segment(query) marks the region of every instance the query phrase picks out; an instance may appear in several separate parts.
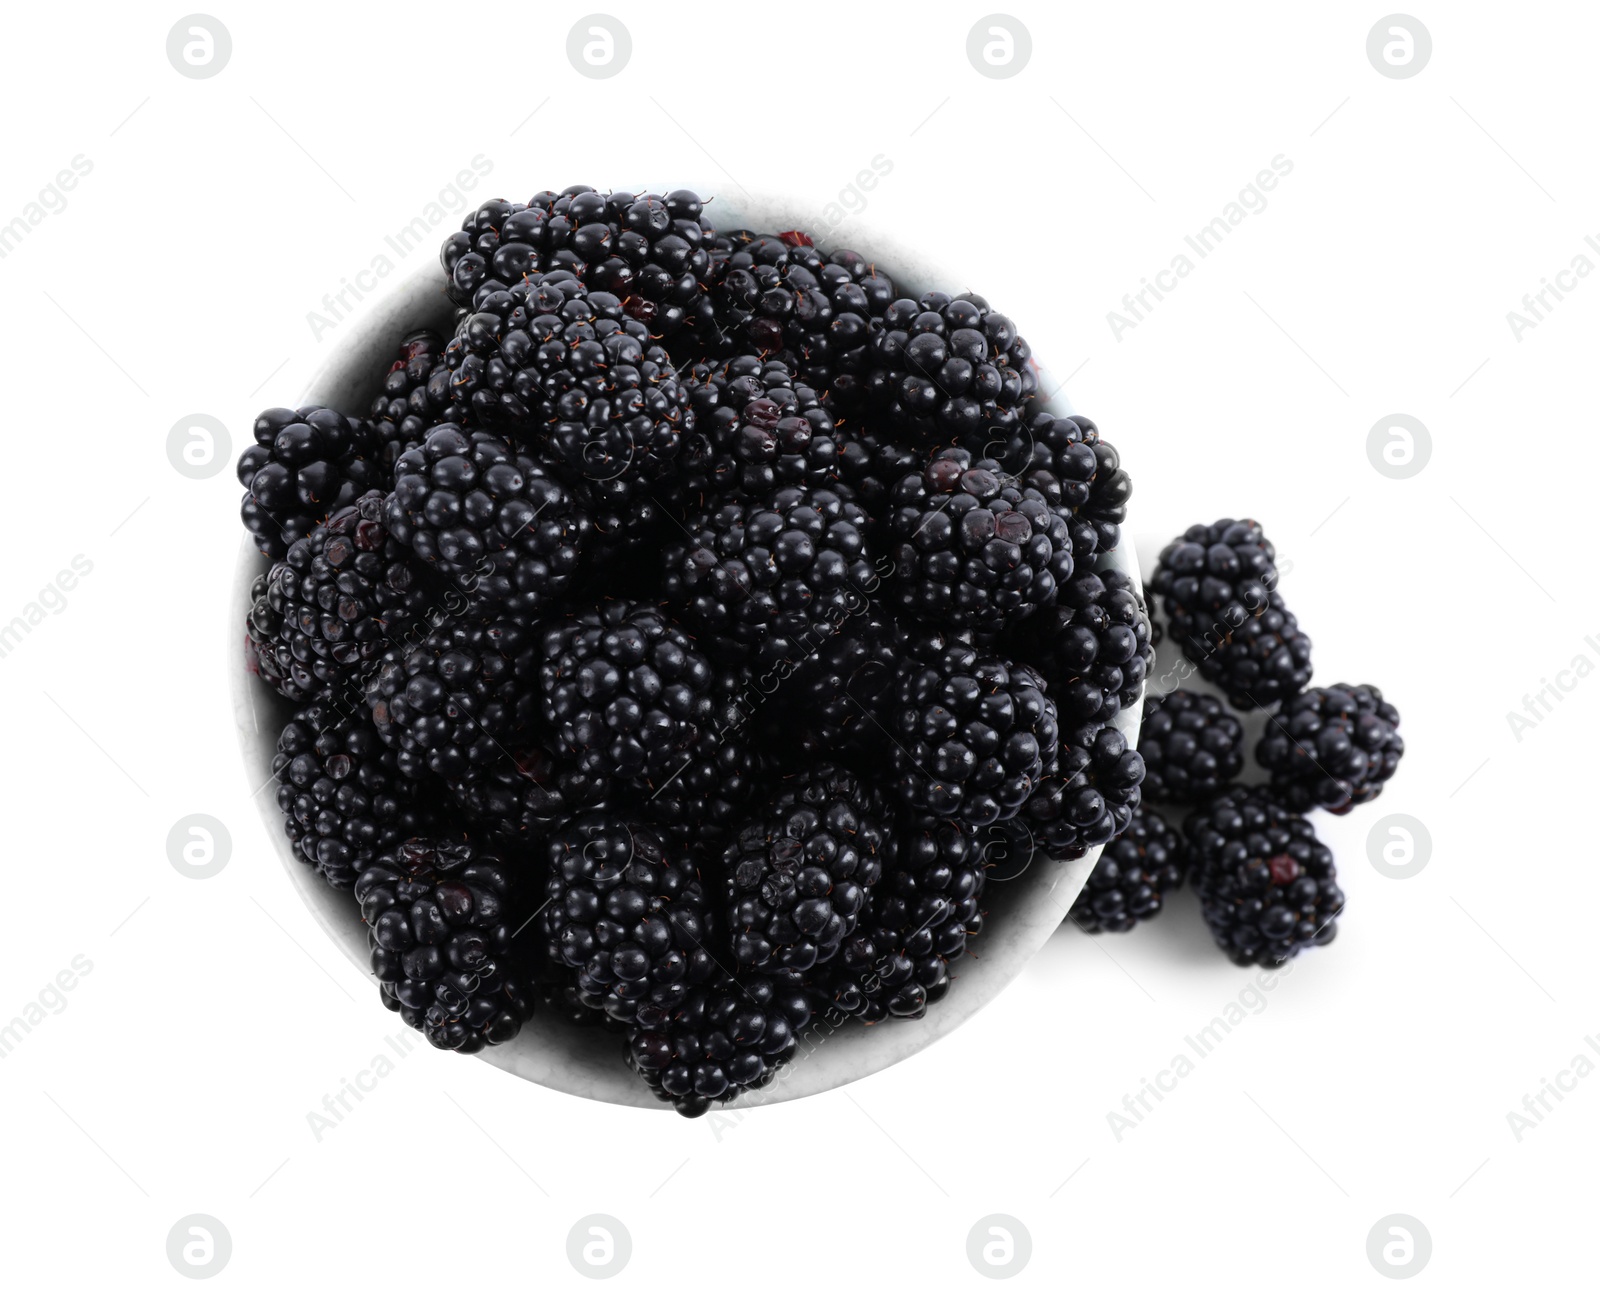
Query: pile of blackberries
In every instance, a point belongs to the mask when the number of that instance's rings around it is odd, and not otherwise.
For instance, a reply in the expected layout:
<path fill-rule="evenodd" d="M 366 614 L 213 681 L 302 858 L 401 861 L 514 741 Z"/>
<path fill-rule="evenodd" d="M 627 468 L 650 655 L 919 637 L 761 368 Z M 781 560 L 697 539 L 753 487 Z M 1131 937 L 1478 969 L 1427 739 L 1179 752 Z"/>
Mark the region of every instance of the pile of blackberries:
<path fill-rule="evenodd" d="M 1125 931 L 1162 911 L 1162 895 L 1192 878 L 1208 926 L 1220 947 L 1239 965 L 1279 965 L 1305 948 L 1331 942 L 1344 903 L 1331 853 L 1303 814 L 1316 807 L 1338 815 L 1375 798 L 1396 770 L 1404 748 L 1397 711 L 1374 686 L 1339 684 L 1311 689 L 1311 645 L 1279 593 L 1275 550 L 1255 521 L 1228 519 L 1192 527 L 1163 550 L 1149 586 L 1185 663 L 1227 698 L 1182 688 L 1146 696 L 1138 749 L 1145 765 L 1144 799 L 1187 815 L 1179 835 L 1152 806 L 1136 811 L 1132 824 L 1104 851 L 1070 915 L 1087 932 Z M 1244 728 L 1231 707 L 1240 711 L 1265 710 L 1266 728 L 1253 753 L 1266 781 L 1246 787 L 1237 782 L 1246 765 Z"/>
<path fill-rule="evenodd" d="M 385 1003 L 440 1047 L 469 1052 L 513 1038 L 535 1006 L 618 1035 L 618 1051 L 655 1093 L 689 1115 L 770 1080 L 814 1020 L 918 1018 L 947 991 L 981 925 L 989 847 L 1024 840 L 1056 859 L 1079 857 L 1135 823 L 1144 766 L 1112 721 L 1143 694 L 1152 628 L 1134 584 L 1104 559 L 1118 546 L 1131 484 L 1092 421 L 1045 410 L 1030 350 L 1010 320 L 974 294 L 907 293 L 866 256 L 819 250 L 805 233 L 712 229 L 695 193 L 638 194 L 575 188 L 482 205 L 443 246 L 443 287 L 458 309 L 452 336 L 406 336 L 367 410 L 268 409 L 239 465 L 245 524 L 272 566 L 258 581 L 245 635 L 250 668 L 289 702 L 275 765 L 286 828 L 301 860 L 360 902 Z M 1287 752 L 1284 776 L 1322 795 Z M 1338 721 L 1332 704 L 1305 711 L 1305 725 Z"/>

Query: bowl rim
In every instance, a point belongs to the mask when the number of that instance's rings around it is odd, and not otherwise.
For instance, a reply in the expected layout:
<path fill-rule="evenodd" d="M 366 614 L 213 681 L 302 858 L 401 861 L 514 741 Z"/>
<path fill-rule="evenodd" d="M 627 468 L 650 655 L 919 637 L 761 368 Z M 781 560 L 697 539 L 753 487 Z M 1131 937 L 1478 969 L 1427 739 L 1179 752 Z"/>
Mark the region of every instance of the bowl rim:
<path fill-rule="evenodd" d="M 798 1054 L 767 1086 L 735 1096 L 724 1108 L 737 1110 L 820 1094 L 881 1071 L 947 1037 L 1002 992 L 1058 929 L 1102 851 L 1094 846 L 1082 858 L 1066 862 L 1036 859 L 1021 875 L 986 889 L 986 923 L 943 999 L 918 1020 L 894 1020 L 875 1026 L 818 1019 L 801 1032 Z M 244 768 L 273 847 L 299 898 L 325 933 L 373 984 L 365 927 L 352 895 L 329 886 L 297 858 L 282 828 L 271 765 L 282 720 L 293 708 L 248 670 L 241 647 L 252 582 L 271 565 L 246 534 L 241 540 L 228 605 L 228 670 Z M 450 334 L 455 308 L 444 294 L 444 272 L 434 261 L 399 275 L 364 302 L 364 312 L 345 320 L 343 334 L 311 377 L 297 405 L 322 404 L 363 414 L 402 338 L 426 326 Z M 513 1041 L 475 1054 L 516 1076 L 568 1095 L 639 1108 L 669 1110 L 624 1064 L 622 1036 L 607 1029 L 578 1027 L 539 1009 Z M 852 227 L 851 245 L 867 246 L 909 294 L 955 279 L 886 232 Z M 718 228 L 804 228 L 781 199 L 754 199 L 742 205 L 718 198 L 707 201 L 707 219 Z M 1124 526 L 1123 542 L 1097 566 L 1124 572 L 1143 595 L 1132 535 Z M 1136 702 L 1112 720 L 1131 746 L 1137 743 L 1142 704 Z M 1059 389 L 1039 405 L 1058 416 L 1073 412 Z M 815 243 L 824 254 L 840 246 L 836 239 L 818 238 Z M 1046 390 L 1046 368 L 1038 365 L 1041 391 Z"/>

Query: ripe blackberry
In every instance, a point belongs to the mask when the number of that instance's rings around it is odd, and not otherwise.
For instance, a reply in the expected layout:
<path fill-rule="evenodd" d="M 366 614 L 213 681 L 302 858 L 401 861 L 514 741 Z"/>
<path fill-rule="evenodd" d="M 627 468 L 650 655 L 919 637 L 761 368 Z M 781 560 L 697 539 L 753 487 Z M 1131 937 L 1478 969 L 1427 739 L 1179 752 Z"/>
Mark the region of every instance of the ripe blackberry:
<path fill-rule="evenodd" d="M 1144 764 L 1138 752 L 1128 747 L 1125 737 L 1117 728 L 1106 726 L 1086 742 L 1063 742 L 1057 750 L 1054 766 L 1042 777 L 1016 817 L 1018 824 L 1029 832 L 1034 848 L 1042 848 L 1054 859 L 1080 858 L 1094 845 L 1105 844 L 1126 829 L 1141 801 Z"/>
<path fill-rule="evenodd" d="M 1120 570 L 1079 570 L 1061 584 L 1055 605 L 1040 612 L 1019 629 L 1017 651 L 1037 668 L 1046 681 L 1064 730 L 1086 733 L 1111 721 L 1120 711 L 1138 703 L 1153 657 L 1149 618 L 1129 576 Z"/>
<path fill-rule="evenodd" d="M 979 906 L 984 889 L 985 859 L 980 831 L 947 821 L 915 817 L 896 833 L 880 882 L 870 890 L 856 932 L 846 939 L 837 957 L 807 978 L 817 1011 L 873 1023 L 889 1018 L 919 1018 L 947 993 L 951 982 L 950 963 L 965 954 L 967 940 L 982 931 L 983 914 Z"/>
<path fill-rule="evenodd" d="M 441 261 L 449 279 L 448 293 L 459 306 L 471 310 L 484 293 L 507 289 L 533 274 L 554 270 L 570 271 L 593 289 L 622 298 L 631 317 L 647 324 L 657 335 L 671 335 L 685 328 L 698 333 L 710 329 L 710 302 L 702 285 L 710 266 L 707 242 L 714 232 L 703 222 L 701 199 L 689 190 L 676 190 L 665 195 L 616 191 L 604 195 L 580 184 L 557 193 L 542 190 L 524 203 L 495 200 L 484 204 L 464 219 L 462 230 L 448 237 L 441 250 Z"/>
<path fill-rule="evenodd" d="M 438 806 L 432 788 L 401 775 L 394 754 L 379 738 L 364 708 L 350 715 L 323 705 L 300 709 L 280 733 L 272 768 L 278 782 L 277 801 L 284 815 L 284 827 L 296 854 L 336 889 L 350 889 L 361 872 L 406 839 L 431 832 L 438 823 Z"/>
<path fill-rule="evenodd" d="M 839 447 L 832 417 L 823 406 L 819 392 L 797 379 L 790 367 L 779 360 L 740 355 L 720 366 L 700 363 L 686 375 L 693 389 L 694 429 L 687 435 L 675 476 L 663 484 L 661 496 L 681 518 L 694 515 L 733 493 L 748 499 L 767 499 L 782 486 L 804 486 L 816 489 L 833 488 L 840 478 Z"/>
<path fill-rule="evenodd" d="M 789 663 L 757 674 L 757 687 L 764 692 L 771 688 L 771 700 L 757 713 L 763 744 L 797 761 L 854 757 L 872 761 L 880 760 L 888 743 L 888 703 L 892 697 L 899 658 L 894 622 L 878 603 L 869 601 L 837 627 L 837 631 L 791 669 Z"/>
<path fill-rule="evenodd" d="M 452 402 L 468 405 L 484 426 L 502 433 L 584 485 L 597 502 L 625 511 L 655 482 L 671 472 L 694 422 L 688 385 L 680 380 L 669 356 L 640 321 L 629 317 L 617 295 L 591 289 L 567 271 L 531 275 L 507 289 L 481 293 L 444 353 Z"/>
<path fill-rule="evenodd" d="M 904 475 L 892 490 L 886 531 L 894 565 L 893 597 L 901 611 L 940 625 L 981 628 L 992 632 L 1017 623 L 1054 600 L 1058 586 L 1073 575 L 1073 561 L 1065 523 L 1034 488 L 1019 485 L 991 460 L 975 459 L 965 449 L 949 448 L 936 453 L 923 470 Z"/>
<path fill-rule="evenodd" d="M 1186 847 L 1178 834 L 1154 810 L 1136 809 L 1127 827 L 1105 846 L 1086 884 L 1073 904 L 1068 918 L 1088 934 L 1131 931 L 1138 922 L 1152 918 L 1161 912 L 1164 895 L 1182 885 L 1187 869 Z"/>
<path fill-rule="evenodd" d="M 532 460 L 495 436 L 446 423 L 432 429 L 420 444 L 402 454 L 396 464 L 395 488 L 385 504 L 388 529 L 469 598 L 474 609 L 490 613 L 499 611 L 522 620 L 532 619 L 566 591 L 577 569 L 591 526 L 563 486 Z"/>
<path fill-rule="evenodd" d="M 1241 723 L 1218 699 L 1207 694 L 1180 689 L 1146 698 L 1138 746 L 1145 765 L 1144 797 L 1158 803 L 1203 804 L 1224 790 L 1238 776 L 1243 767 L 1244 739 Z"/>
<path fill-rule="evenodd" d="M 369 932 L 373 968 L 385 1004 L 438 1048 L 470 1053 L 512 1039 L 533 1011 L 533 992 L 511 951 L 517 925 L 511 874 L 497 860 L 480 858 L 472 845 L 462 840 L 415 838 L 405 842 L 362 873 L 353 887 Z"/>
<path fill-rule="evenodd" d="M 291 544 L 310 533 L 330 513 L 351 503 L 366 490 L 387 486 L 382 450 L 369 424 L 322 407 L 309 406 L 296 410 L 272 407 L 258 416 L 253 429 L 255 443 L 242 451 L 236 473 L 246 492 L 241 505 L 241 517 L 261 552 L 272 558 L 283 558 Z"/>
<path fill-rule="evenodd" d="M 611 787 L 604 781 L 587 777 L 570 761 L 551 749 L 555 742 L 538 731 L 520 731 L 486 764 L 469 764 L 446 780 L 451 797 L 470 825 L 491 843 L 507 847 L 537 845 L 544 841 L 552 827 L 581 809 L 601 804 Z"/>
<path fill-rule="evenodd" d="M 1001 437 L 1020 427 L 1023 405 L 1037 390 L 1037 377 L 1029 347 L 1008 317 L 993 311 L 985 299 L 969 292 L 956 297 L 930 291 L 917 300 L 902 297 L 891 303 L 869 329 L 865 362 L 854 381 L 834 385 L 841 410 L 859 405 L 926 443 L 987 432 Z"/>
<path fill-rule="evenodd" d="M 617 599 L 551 623 L 544 632 L 540 678 L 544 715 L 563 747 L 584 774 L 595 779 L 664 780 L 688 764 L 697 752 L 697 741 L 715 727 L 717 703 L 714 668 L 686 634 L 654 606 Z"/>
<path fill-rule="evenodd" d="M 1163 550 L 1150 589 L 1159 596 L 1175 641 L 1205 679 L 1220 687 L 1236 709 L 1267 708 L 1300 692 L 1311 678 L 1311 643 L 1277 591 L 1278 574 L 1274 548 L 1255 521 L 1223 519 L 1210 526 L 1194 525 Z"/>
<path fill-rule="evenodd" d="M 899 669 L 892 708 L 890 764 L 899 795 L 912 810 L 980 826 L 1014 816 L 1037 788 L 1058 741 L 1056 707 L 1046 694 L 1044 681 L 1029 666 L 1012 663 L 958 641 L 928 652 L 926 660 L 908 659 Z"/>
<path fill-rule="evenodd" d="M 1400 715 L 1375 686 L 1340 684 L 1327 688 L 1314 688 L 1288 700 L 1271 720 L 1256 750 L 1257 761 L 1270 772 L 1272 789 L 1287 807 L 1299 813 L 1318 806 L 1338 815 L 1377 797 L 1397 768 L 1405 746 L 1397 730 Z"/>
<path fill-rule="evenodd" d="M 1333 856 L 1306 819 L 1286 809 L 1261 789 L 1237 789 L 1190 815 L 1183 827 L 1191 849 L 1193 882 L 1207 923 L 1218 945 L 1238 965 L 1278 966 L 1308 947 L 1332 942 L 1345 899 L 1337 883 Z"/>
<path fill-rule="evenodd" d="M 392 485 L 395 462 L 401 453 L 418 443 L 426 432 L 441 421 L 452 420 L 453 407 L 446 396 L 436 395 L 430 385 L 430 378 L 443 367 L 444 339 L 432 331 L 422 330 L 403 339 L 399 351 L 370 407 L 368 418 L 373 440 L 378 447 L 377 464 L 383 489 Z"/>
<path fill-rule="evenodd" d="M 400 771 L 416 779 L 432 774 L 454 784 L 477 770 L 490 770 L 509 762 L 528 740 L 536 725 L 538 701 L 536 635 L 512 620 L 483 623 L 456 621 L 440 625 L 419 642 L 390 648 L 367 695 L 377 733 L 395 752 Z"/>
<path fill-rule="evenodd" d="M 691 990 L 683 1004 L 664 1020 L 634 1027 L 629 1034 L 629 1062 L 654 1092 L 688 1118 L 706 1113 L 711 1101 L 726 1101 L 744 1091 L 764 1086 L 794 1054 L 797 1034 L 811 1019 L 811 1003 L 794 973 L 781 972 L 771 975 L 752 974 L 736 980 L 726 974 Z"/>
<path fill-rule="evenodd" d="M 927 454 L 913 444 L 896 438 L 894 431 L 887 423 L 841 415 L 836 422 L 841 480 L 854 491 L 861 503 L 877 517 L 885 511 L 895 485 L 908 474 L 920 471 L 925 464 Z"/>
<path fill-rule="evenodd" d="M 576 972 L 577 1001 L 624 1023 L 664 1021 L 683 1005 L 692 987 L 710 981 L 717 965 L 707 945 L 706 895 L 689 851 L 660 830 L 610 812 L 583 815 L 558 826 L 548 839 L 549 879 L 539 921 L 549 960 Z"/>
<path fill-rule="evenodd" d="M 994 458 L 1026 484 L 1033 484 L 1036 473 L 1042 477 L 1039 487 L 1092 532 L 1086 536 L 1074 532 L 1074 551 L 1080 560 L 1091 552 L 1110 552 L 1118 546 L 1132 485 L 1115 448 L 1102 439 L 1094 422 L 1078 415 L 1057 417 L 1041 411 L 1001 440 L 983 432 L 968 436 L 964 443 L 977 454 Z"/>
<path fill-rule="evenodd" d="M 781 969 L 804 971 L 835 956 L 843 939 L 854 930 L 867 890 L 878 881 L 891 825 L 880 797 L 858 778 L 838 766 L 825 763 L 783 780 L 774 799 L 739 831 L 721 859 L 726 879 L 727 921 L 738 971 Z"/>
<path fill-rule="evenodd" d="M 748 502 L 730 501 L 688 523 L 689 538 L 666 549 L 663 590 L 668 600 L 682 607 L 685 621 L 706 645 L 728 660 L 755 660 L 766 664 L 802 661 L 844 621 L 860 609 L 877 579 L 867 551 L 868 516 L 847 494 L 787 485 L 764 499 Z"/>
<path fill-rule="evenodd" d="M 254 586 L 249 628 L 259 672 L 290 700 L 340 698 L 346 706 L 361 704 L 363 671 L 375 673 L 378 660 L 389 647 L 443 610 L 430 579 L 414 565 L 409 550 L 388 534 L 384 526 L 384 495 L 372 490 L 293 543 L 285 556 Z"/>

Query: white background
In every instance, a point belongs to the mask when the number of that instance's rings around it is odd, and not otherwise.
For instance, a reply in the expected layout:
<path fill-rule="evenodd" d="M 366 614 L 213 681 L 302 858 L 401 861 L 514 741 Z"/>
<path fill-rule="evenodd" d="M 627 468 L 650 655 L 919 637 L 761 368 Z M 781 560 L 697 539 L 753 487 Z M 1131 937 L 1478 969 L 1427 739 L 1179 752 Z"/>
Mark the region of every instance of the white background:
<path fill-rule="evenodd" d="M 10 13 L 0 90 L 7 131 L 0 223 L 82 154 L 93 170 L 1 263 L 7 423 L 0 622 L 20 612 L 78 553 L 94 568 L 0 665 L 8 742 L 0 1022 L 83 954 L 94 969 L 0 1065 L 5 1120 L 1 1263 L 12 1289 L 183 1288 L 165 1253 L 169 1228 L 190 1212 L 220 1218 L 234 1245 L 216 1289 L 492 1281 L 500 1288 L 588 1288 L 565 1255 L 568 1229 L 590 1212 L 621 1219 L 634 1245 L 616 1288 L 735 1282 L 746 1288 L 981 1288 L 965 1239 L 980 1216 L 1011 1214 L 1033 1237 L 1018 1286 L 1382 1288 L 1365 1250 L 1369 1229 L 1391 1212 L 1420 1218 L 1434 1243 L 1419 1289 L 1546 1284 L 1588 1272 L 1600 1077 L 1587 1077 L 1518 1141 L 1506 1114 L 1571 1063 L 1600 1024 L 1594 977 L 1593 678 L 1518 741 L 1505 716 L 1580 653 L 1600 664 L 1594 566 L 1596 277 L 1517 339 L 1505 316 L 1600 235 L 1593 7 L 1449 5 L 1420 10 L 1434 53 L 1414 79 L 1383 78 L 1365 55 L 1379 5 L 1013 5 L 1033 37 L 1032 62 L 1010 80 L 978 76 L 964 51 L 981 6 L 821 3 L 750 8 L 610 4 L 633 35 L 632 62 L 612 81 L 582 78 L 564 56 L 580 7 L 289 4 L 217 7 L 232 36 L 232 61 L 212 80 L 180 77 L 164 54 L 176 8 L 107 5 L 68 30 L 59 11 Z M 848 1090 L 721 1120 L 599 1106 L 545 1091 L 475 1061 L 418 1049 L 320 1144 L 306 1118 L 401 1027 L 295 900 L 242 774 L 228 700 L 222 612 L 238 537 L 234 474 L 187 480 L 168 463 L 168 429 L 196 411 L 222 419 L 238 452 L 257 408 L 294 401 L 341 331 L 314 338 L 306 318 L 479 153 L 494 165 L 476 199 L 571 184 L 782 193 L 819 212 L 879 153 L 894 164 L 861 218 L 924 242 L 1004 310 L 1123 453 L 1135 479 L 1134 530 L 1157 541 L 1194 521 L 1254 514 L 1294 565 L 1283 589 L 1314 640 L 1318 682 L 1377 682 L 1402 710 L 1408 755 L 1379 804 L 1317 826 L 1338 854 L 1349 907 L 1336 944 L 1306 956 L 1248 1020 L 1119 1142 L 1106 1118 L 1251 981 L 1212 949 L 1187 894 L 1152 928 L 1099 941 L 1064 930 L 1006 994 L 949 1040 Z M 1115 338 L 1106 316 L 1281 153 L 1294 169 L 1244 223 L 1134 329 Z M 232 831 L 230 864 L 202 882 L 168 864 L 167 831 L 188 813 L 213 814 Z M 1367 833 L 1386 812 L 1419 818 L 1434 842 L 1428 867 L 1397 881 L 1368 862 Z M 1432 459 L 1410 480 L 1387 479 L 1367 459 L 1368 430 L 1397 411 L 1429 427 Z"/>

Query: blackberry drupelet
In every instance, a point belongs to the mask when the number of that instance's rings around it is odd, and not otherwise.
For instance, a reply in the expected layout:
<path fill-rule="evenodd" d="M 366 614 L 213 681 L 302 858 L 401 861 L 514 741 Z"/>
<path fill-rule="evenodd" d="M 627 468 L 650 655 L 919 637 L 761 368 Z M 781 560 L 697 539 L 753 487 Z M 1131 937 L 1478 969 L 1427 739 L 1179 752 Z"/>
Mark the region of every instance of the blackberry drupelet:
<path fill-rule="evenodd" d="M 385 1004 L 438 1048 L 471 1053 L 512 1039 L 533 1011 L 534 992 L 512 953 L 512 935 L 520 924 L 510 871 L 463 840 L 411 838 L 363 872 L 353 887 L 369 932 L 373 968 Z"/>
<path fill-rule="evenodd" d="M 323 407 L 309 406 L 296 410 L 272 408 L 257 417 L 253 430 L 255 443 L 242 451 L 236 473 L 246 492 L 241 505 L 241 517 L 261 552 L 272 558 L 283 558 L 291 544 L 310 533 L 322 520 L 369 489 L 388 486 L 383 454 L 370 425 Z"/>
<path fill-rule="evenodd" d="M 543 712 L 565 750 L 588 777 L 636 782 L 668 778 L 691 761 L 701 736 L 714 731 L 717 717 L 716 674 L 707 658 L 695 648 L 691 639 L 656 606 L 616 599 L 550 623 L 545 630 L 540 675 Z"/>
<path fill-rule="evenodd" d="M 1153 659 L 1149 618 L 1129 576 L 1121 571 L 1084 569 L 1061 584 L 1055 604 L 1025 622 L 1017 632 L 1016 652 L 1036 666 L 1046 681 L 1064 731 L 1086 733 L 1107 723 L 1124 709 L 1137 704 Z"/>
<path fill-rule="evenodd" d="M 840 408 L 850 408 L 858 398 L 860 406 L 926 443 L 983 433 L 1004 437 L 1021 425 L 1024 403 L 1037 392 L 1037 376 L 1029 347 L 1008 317 L 992 310 L 985 298 L 969 293 L 954 297 L 931 291 L 917 300 L 901 298 L 892 302 L 870 328 L 864 367 L 857 381 L 839 388 Z"/>
<path fill-rule="evenodd" d="M 1223 519 L 1210 526 L 1194 525 L 1163 550 L 1150 589 L 1159 596 L 1175 641 L 1205 679 L 1223 689 L 1232 705 L 1241 710 L 1269 707 L 1300 692 L 1311 678 L 1311 644 L 1278 592 L 1274 549 L 1256 521 Z"/>
<path fill-rule="evenodd" d="M 707 899 L 690 852 L 666 832 L 611 812 L 582 815 L 557 826 L 548 841 L 549 877 L 539 921 L 549 961 L 574 971 L 577 1002 L 624 1023 L 661 1023 L 683 1006 L 692 987 L 710 982 L 717 965 L 708 944 Z"/>
<path fill-rule="evenodd" d="M 870 518 L 846 493 L 787 485 L 766 498 L 748 502 L 730 501 L 687 523 L 688 538 L 666 548 L 663 590 L 668 600 L 682 608 L 685 622 L 710 649 L 729 661 L 800 662 L 833 635 L 839 625 L 861 610 L 877 579 L 866 545 Z"/>
<path fill-rule="evenodd" d="M 839 766 L 825 763 L 783 780 L 773 801 L 739 830 L 721 860 L 726 881 L 727 921 L 737 971 L 787 969 L 804 972 L 836 955 L 842 940 L 854 930 L 868 889 L 878 881 L 891 826 L 887 809 L 873 788 Z"/>
<path fill-rule="evenodd" d="M 1221 793 L 1242 772 L 1244 757 L 1244 735 L 1240 722 L 1219 699 L 1206 694 L 1180 689 L 1146 698 L 1138 747 L 1146 768 L 1144 796 L 1157 803 L 1202 804 Z"/>
<path fill-rule="evenodd" d="M 322 705 L 300 709 L 280 733 L 272 768 L 278 782 L 277 802 L 284 815 L 284 827 L 297 855 L 336 889 L 350 889 L 358 876 L 380 856 L 411 837 L 431 833 L 439 822 L 439 799 L 433 788 L 401 775 L 394 754 L 379 738 L 364 708 L 349 714 Z"/>
<path fill-rule="evenodd" d="M 796 974 L 783 972 L 770 975 L 750 975 L 737 980 L 721 974 L 712 983 L 692 989 L 683 1005 L 666 1020 L 629 1030 L 629 1062 L 653 1091 L 688 1118 L 704 1114 L 712 1101 L 726 1101 L 747 1090 L 764 1086 L 794 1054 L 798 1032 L 811 1021 L 811 1003 Z"/>
<path fill-rule="evenodd" d="M 1165 894 L 1180 887 L 1188 869 L 1185 843 L 1160 815 L 1151 810 L 1136 809 L 1127 827 L 1105 846 L 1085 886 L 1074 902 L 1068 918 L 1086 933 L 1126 932 L 1161 912 Z"/>
<path fill-rule="evenodd" d="M 496 436 L 446 423 L 432 429 L 420 444 L 402 454 L 396 464 L 395 488 L 385 504 L 388 529 L 463 594 L 476 614 L 501 612 L 527 621 L 544 610 L 570 587 L 592 528 L 588 517 L 575 506 L 567 490 L 529 457 Z"/>
<path fill-rule="evenodd" d="M 657 335 L 672 335 L 683 329 L 709 335 L 713 330 L 710 301 L 702 285 L 710 266 L 708 242 L 713 233 L 702 219 L 702 200 L 688 189 L 662 194 L 615 191 L 605 195 L 580 184 L 557 193 L 542 190 L 526 202 L 488 201 L 466 217 L 461 230 L 447 238 L 440 252 L 451 298 L 464 309 L 476 309 L 483 294 L 508 289 L 531 275 L 552 270 L 568 270 L 593 289 L 620 297 L 630 317 L 647 324 Z"/>
<path fill-rule="evenodd" d="M 1064 740 L 1056 752 L 1054 766 L 1039 781 L 1015 820 L 1030 833 L 1035 848 L 1043 848 L 1052 859 L 1081 858 L 1090 847 L 1108 842 L 1126 829 L 1141 801 L 1141 786 L 1144 776 L 1144 762 L 1118 729 L 1107 725 L 1086 741 Z"/>
<path fill-rule="evenodd" d="M 287 555 L 255 585 L 248 630 L 256 652 L 258 671 L 290 700 L 337 698 L 346 709 L 362 704 L 363 688 L 384 652 L 440 611 L 436 588 L 406 547 L 390 536 L 384 527 L 384 495 L 372 490 L 290 545 Z"/>
<path fill-rule="evenodd" d="M 915 811 L 980 826 L 1016 815 L 1046 772 L 1058 741 L 1056 710 L 1037 672 L 957 641 L 904 662 L 898 673 L 892 709 L 890 764 L 898 794 Z"/>
<path fill-rule="evenodd" d="M 992 460 L 976 459 L 965 449 L 949 448 L 936 453 L 923 470 L 903 475 L 890 494 L 887 527 L 889 554 L 894 561 L 891 596 L 902 612 L 941 626 L 974 627 L 993 632 L 1018 623 L 1055 599 L 1057 588 L 1073 574 L 1073 560 L 1065 523 L 1036 489 L 1020 485 Z"/>
<path fill-rule="evenodd" d="M 390 648 L 367 695 L 377 733 L 396 753 L 399 769 L 408 776 L 421 779 L 431 773 L 454 785 L 478 770 L 491 770 L 512 759 L 534 731 L 538 715 L 536 634 L 513 621 L 484 622 L 456 621 L 440 625 L 419 642 Z"/>
<path fill-rule="evenodd" d="M 1288 808 L 1301 813 L 1318 806 L 1338 815 L 1376 798 L 1396 770 L 1405 746 L 1397 730 L 1401 716 L 1375 686 L 1339 683 L 1327 688 L 1313 688 L 1287 701 L 1272 719 L 1256 749 L 1257 761 L 1270 772 L 1273 791 Z"/>
<path fill-rule="evenodd" d="M 1306 819 L 1280 805 L 1269 792 L 1255 788 L 1234 790 L 1189 816 L 1183 828 L 1191 849 L 1191 873 L 1205 919 L 1218 945 L 1238 965 L 1278 966 L 1305 949 L 1330 943 L 1337 933 L 1335 918 L 1343 911 L 1344 897 L 1337 883 L 1333 856 Z"/>

